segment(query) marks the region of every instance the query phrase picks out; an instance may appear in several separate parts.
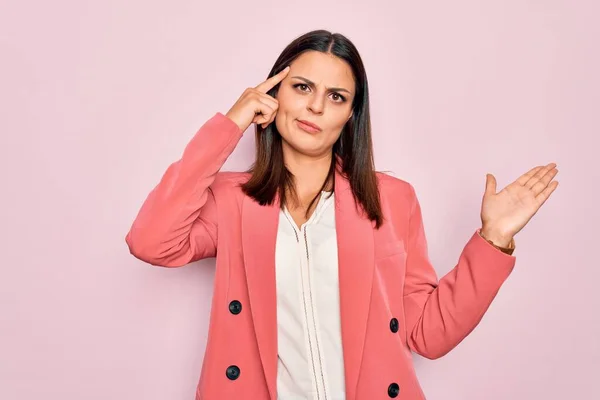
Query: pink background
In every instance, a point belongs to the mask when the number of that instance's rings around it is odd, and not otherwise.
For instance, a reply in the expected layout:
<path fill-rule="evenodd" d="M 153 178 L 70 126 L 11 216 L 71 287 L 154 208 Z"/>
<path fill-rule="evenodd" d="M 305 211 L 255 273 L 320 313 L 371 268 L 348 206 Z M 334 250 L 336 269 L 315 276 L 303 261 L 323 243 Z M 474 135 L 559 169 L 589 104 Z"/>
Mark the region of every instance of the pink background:
<path fill-rule="evenodd" d="M 494 173 L 501 188 L 535 165 L 558 162 L 560 187 L 517 238 L 517 266 L 479 326 L 464 342 L 442 359 L 431 361 L 415 356 L 417 372 L 429 400 L 600 399 L 600 321 L 598 241 L 600 169 L 594 157 L 599 150 L 600 63 L 598 1 L 443 1 L 413 2 L 372 0 L 368 2 L 281 1 L 60 1 L 17 1 L 0 3 L 0 173 L 2 178 L 0 312 L 0 398 L 8 400 L 192 399 L 200 370 L 207 333 L 214 259 L 178 269 L 153 268 L 129 256 L 124 237 L 143 200 L 170 163 L 176 160 L 195 131 L 217 111 L 226 112 L 245 88 L 262 82 L 282 48 L 297 35 L 321 27 L 347 34 L 361 50 L 369 74 L 377 166 L 413 183 L 421 200 L 432 259 L 440 277 L 451 269 L 471 233 L 477 228 L 486 172 Z M 223 170 L 245 169 L 253 159 L 253 132 L 249 129 Z"/>

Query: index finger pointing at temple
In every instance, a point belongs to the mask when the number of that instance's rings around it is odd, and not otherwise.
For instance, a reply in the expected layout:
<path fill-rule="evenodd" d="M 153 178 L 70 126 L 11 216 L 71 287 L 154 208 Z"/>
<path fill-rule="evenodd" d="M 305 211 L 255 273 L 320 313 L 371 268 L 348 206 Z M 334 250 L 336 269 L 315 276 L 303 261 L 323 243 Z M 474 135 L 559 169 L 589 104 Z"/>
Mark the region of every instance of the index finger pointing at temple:
<path fill-rule="evenodd" d="M 290 70 L 289 65 L 287 67 L 275 75 L 269 78 L 254 88 L 263 93 L 266 93 L 274 87 L 283 80 Z"/>

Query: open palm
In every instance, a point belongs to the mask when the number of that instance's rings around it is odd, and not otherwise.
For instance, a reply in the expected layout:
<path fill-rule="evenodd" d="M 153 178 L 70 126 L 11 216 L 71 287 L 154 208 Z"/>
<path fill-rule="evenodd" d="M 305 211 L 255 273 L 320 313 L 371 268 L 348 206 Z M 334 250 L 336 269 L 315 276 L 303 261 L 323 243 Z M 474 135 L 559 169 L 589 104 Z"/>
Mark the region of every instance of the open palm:
<path fill-rule="evenodd" d="M 497 236 L 510 239 L 524 227 L 537 212 L 558 186 L 558 181 L 552 181 L 558 172 L 555 162 L 547 165 L 535 167 L 504 188 L 496 194 L 496 181 L 493 175 L 487 174 L 486 187 L 482 202 L 481 217 L 483 226 L 482 231 L 492 231 Z"/>

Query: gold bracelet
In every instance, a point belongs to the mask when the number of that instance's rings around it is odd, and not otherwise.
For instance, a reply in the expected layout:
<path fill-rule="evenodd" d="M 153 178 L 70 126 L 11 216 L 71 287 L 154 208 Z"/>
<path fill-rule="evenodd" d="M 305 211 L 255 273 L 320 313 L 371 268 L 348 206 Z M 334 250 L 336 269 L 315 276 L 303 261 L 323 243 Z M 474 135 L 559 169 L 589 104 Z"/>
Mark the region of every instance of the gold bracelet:
<path fill-rule="evenodd" d="M 490 240 L 488 239 L 479 231 L 479 235 L 491 245 L 497 249 L 501 251 L 506 254 L 511 255 L 513 254 L 515 248 L 514 243 L 514 238 L 512 238 L 508 248 L 502 247 L 495 244 Z"/>

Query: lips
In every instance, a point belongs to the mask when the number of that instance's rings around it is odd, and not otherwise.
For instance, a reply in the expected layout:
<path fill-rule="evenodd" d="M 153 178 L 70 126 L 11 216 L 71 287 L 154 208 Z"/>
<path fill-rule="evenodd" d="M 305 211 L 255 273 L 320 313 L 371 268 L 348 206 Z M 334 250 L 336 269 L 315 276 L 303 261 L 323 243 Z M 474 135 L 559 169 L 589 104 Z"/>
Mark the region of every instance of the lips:
<path fill-rule="evenodd" d="M 312 133 L 316 133 L 321 131 L 322 129 L 317 125 L 308 121 L 304 120 L 297 120 L 298 122 L 299 127 L 304 130 Z"/>

